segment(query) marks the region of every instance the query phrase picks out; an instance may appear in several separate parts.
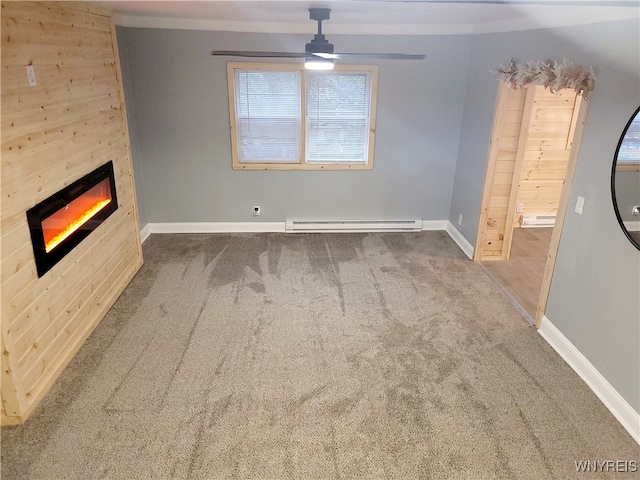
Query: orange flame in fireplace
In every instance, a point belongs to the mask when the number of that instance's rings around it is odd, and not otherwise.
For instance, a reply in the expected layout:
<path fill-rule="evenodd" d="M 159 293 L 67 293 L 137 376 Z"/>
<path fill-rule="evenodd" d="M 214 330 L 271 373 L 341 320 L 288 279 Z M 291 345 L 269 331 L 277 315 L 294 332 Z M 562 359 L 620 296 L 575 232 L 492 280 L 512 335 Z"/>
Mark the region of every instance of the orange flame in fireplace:
<path fill-rule="evenodd" d="M 45 246 L 45 251 L 48 253 L 81 227 L 107 205 L 111 202 L 111 198 L 100 200 L 82 213 L 79 217 L 73 220 L 59 233 L 52 238 L 46 241 Z"/>

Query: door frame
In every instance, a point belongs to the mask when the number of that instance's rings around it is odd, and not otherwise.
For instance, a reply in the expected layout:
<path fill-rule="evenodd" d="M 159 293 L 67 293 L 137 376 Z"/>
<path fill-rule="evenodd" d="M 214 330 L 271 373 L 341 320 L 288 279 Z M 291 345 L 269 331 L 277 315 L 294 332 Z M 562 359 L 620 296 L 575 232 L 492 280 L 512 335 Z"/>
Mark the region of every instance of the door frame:
<path fill-rule="evenodd" d="M 477 247 L 483 245 L 487 231 L 492 188 L 494 184 L 498 159 L 498 153 L 501 147 L 502 127 L 506 117 L 509 100 L 509 93 L 512 87 L 500 81 L 497 96 L 489 150 L 487 156 L 487 160 L 476 240 L 473 261 L 481 261 L 485 249 Z M 534 89 L 526 85 L 522 118 L 518 134 L 518 142 L 515 156 L 505 220 L 505 226 L 500 255 L 492 260 L 508 260 L 510 251 L 513 230 L 512 225 L 516 209 L 515 201 L 519 190 L 513 187 L 520 181 L 520 171 L 522 167 L 527 132 L 530 124 L 535 93 Z"/>
<path fill-rule="evenodd" d="M 473 259 L 474 262 L 479 262 L 481 251 L 479 247 L 484 239 L 487 223 L 491 189 L 493 185 L 499 145 L 499 129 L 506 111 L 507 96 L 506 94 L 508 86 L 502 82 L 499 82 L 494 111 L 494 117 L 487 156 L 479 216 Z"/>
<path fill-rule="evenodd" d="M 573 136 L 562 189 L 551 239 L 539 297 L 534 320 L 536 328 L 540 328 L 545 313 L 559 246 L 560 242 L 574 175 L 582 139 L 590 101 L 584 97 L 577 103 L 578 113 L 572 120 Z M 503 119 L 507 98 L 506 94 L 510 86 L 500 82 L 496 98 L 493 123 L 485 173 L 478 225 L 473 261 L 480 262 L 480 250 L 478 246 L 483 240 L 486 229 L 490 196 L 499 145 L 499 137 L 500 126 Z M 533 95 L 533 89 L 529 89 L 525 102 L 518 151 L 520 151 L 520 143 L 524 141 L 522 133 L 528 127 Z M 512 224 L 509 229 L 505 229 L 505 239 L 510 243 L 502 251 L 502 258 L 506 260 L 509 253 L 512 234 Z M 513 194 L 513 182 L 508 212 L 515 213 L 515 204 L 511 206 Z M 511 218 L 508 213 L 506 218 L 508 223 Z"/>
<path fill-rule="evenodd" d="M 589 92 L 589 98 L 583 97 L 580 102 L 578 114 L 576 118 L 574 132 L 565 177 L 553 230 L 538 303 L 534 320 L 536 328 L 540 328 L 545 313 L 558 251 L 571 190 L 572 183 L 576 167 L 583 135 L 592 92 Z"/>

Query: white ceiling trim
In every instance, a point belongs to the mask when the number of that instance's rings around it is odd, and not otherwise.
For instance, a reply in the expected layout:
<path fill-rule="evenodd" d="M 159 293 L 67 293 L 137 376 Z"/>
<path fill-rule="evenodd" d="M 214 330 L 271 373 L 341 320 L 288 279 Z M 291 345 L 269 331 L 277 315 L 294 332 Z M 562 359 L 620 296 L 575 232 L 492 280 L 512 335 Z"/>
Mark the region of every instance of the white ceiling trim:
<path fill-rule="evenodd" d="M 115 14 L 113 18 L 116 25 L 125 27 L 192 30 L 279 34 L 306 34 L 311 35 L 316 32 L 307 25 L 288 23 L 264 23 L 199 19 L 174 18 L 122 15 Z M 334 34 L 357 35 L 461 35 L 474 33 L 474 24 L 425 24 L 403 25 L 349 25 L 343 24 L 335 25 L 330 28 L 325 27 L 323 33 L 330 35 Z"/>
<path fill-rule="evenodd" d="M 516 31 L 589 24 L 640 17 L 640 0 L 470 0 L 324 0 L 321 5 L 332 9 L 331 20 L 323 23 L 323 30 L 325 34 L 364 35 L 451 35 Z M 313 34 L 316 30 L 316 23 L 309 20 L 308 8 L 316 0 L 260 0 L 140 1 L 113 0 L 91 2 L 113 11 L 115 24 L 126 27 L 284 34 Z"/>
<path fill-rule="evenodd" d="M 455 35 L 495 33 L 564 27 L 640 18 L 640 9 L 628 8 L 591 7 L 585 10 L 574 6 L 570 16 L 560 10 L 558 16 L 538 15 L 496 21 L 473 23 L 452 23 L 430 24 L 423 23 L 407 24 L 326 24 L 324 30 L 324 34 L 365 35 Z M 156 16 L 126 15 L 115 13 L 113 18 L 116 25 L 125 27 L 167 29 L 282 34 L 315 34 L 315 25 L 308 23 L 287 23 L 181 18 Z M 600 10 L 594 15 L 593 8 Z"/>
<path fill-rule="evenodd" d="M 474 33 L 482 34 L 487 33 L 497 33 L 513 31 L 522 31 L 549 28 L 559 28 L 572 26 L 593 24 L 607 22 L 640 18 L 640 9 L 634 8 L 609 8 L 601 7 L 597 15 L 594 15 L 592 11 L 581 10 L 579 7 L 574 7 L 575 11 L 570 16 L 564 15 L 559 15 L 555 17 L 545 16 L 530 16 L 526 18 L 514 19 L 509 20 L 476 24 L 474 29 Z"/>

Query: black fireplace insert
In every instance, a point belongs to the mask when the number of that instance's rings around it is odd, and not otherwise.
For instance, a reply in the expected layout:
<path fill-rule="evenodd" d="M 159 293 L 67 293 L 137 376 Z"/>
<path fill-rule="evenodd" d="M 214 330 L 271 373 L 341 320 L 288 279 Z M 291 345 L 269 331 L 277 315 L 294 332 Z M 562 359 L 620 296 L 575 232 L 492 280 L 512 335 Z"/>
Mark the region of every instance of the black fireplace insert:
<path fill-rule="evenodd" d="M 114 162 L 110 161 L 66 187 L 27 211 L 27 216 L 38 275 L 40 278 L 48 271 L 112 214 L 118 207 L 113 166 Z"/>

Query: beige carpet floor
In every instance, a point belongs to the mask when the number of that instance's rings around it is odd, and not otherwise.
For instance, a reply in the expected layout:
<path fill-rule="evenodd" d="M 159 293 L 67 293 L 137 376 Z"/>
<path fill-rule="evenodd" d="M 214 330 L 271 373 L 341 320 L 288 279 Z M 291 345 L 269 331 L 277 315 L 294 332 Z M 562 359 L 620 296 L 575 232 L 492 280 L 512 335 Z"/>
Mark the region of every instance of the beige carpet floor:
<path fill-rule="evenodd" d="M 612 478 L 611 474 L 576 474 L 575 461 L 640 460 L 640 448 L 589 389 L 516 311 L 478 264 L 469 261 L 444 232 L 380 234 L 331 234 L 153 235 L 144 243 L 144 266 L 25 425 L 2 429 L 2 479 L 442 479 L 537 479 Z"/>

